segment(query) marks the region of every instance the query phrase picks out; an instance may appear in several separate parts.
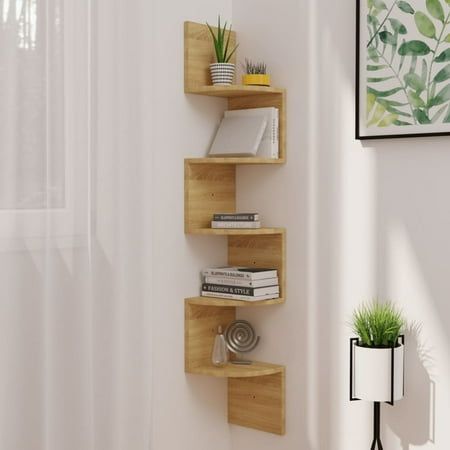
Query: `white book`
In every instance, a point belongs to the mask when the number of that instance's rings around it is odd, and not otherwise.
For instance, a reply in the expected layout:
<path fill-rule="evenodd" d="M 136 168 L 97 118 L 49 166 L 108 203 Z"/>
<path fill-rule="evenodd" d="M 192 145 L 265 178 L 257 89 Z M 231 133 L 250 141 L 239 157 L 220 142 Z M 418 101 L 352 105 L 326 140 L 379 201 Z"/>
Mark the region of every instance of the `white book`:
<path fill-rule="evenodd" d="M 263 107 L 261 108 L 255 108 L 236 110 L 226 111 L 224 115 L 226 117 L 237 117 L 258 116 L 262 116 L 266 118 L 267 124 L 258 149 L 256 156 L 264 158 L 275 159 L 279 159 L 279 112 L 278 108 L 272 107 Z"/>
<path fill-rule="evenodd" d="M 206 291 L 202 291 L 201 295 L 206 297 L 210 297 L 227 299 L 247 301 L 258 301 L 279 298 L 279 294 L 273 294 L 254 296 L 244 296 L 232 294 L 218 293 L 210 292 Z"/>
<path fill-rule="evenodd" d="M 256 288 L 256 287 L 277 286 L 279 283 L 278 277 L 269 278 L 258 280 L 236 279 L 217 276 L 206 276 L 205 279 L 205 283 L 233 286 L 251 287 Z"/>
<path fill-rule="evenodd" d="M 267 125 L 267 120 L 265 116 L 254 116 L 236 117 L 224 117 L 217 132 L 209 153 L 210 156 L 227 156 L 240 155 L 255 156 L 260 145 L 262 137 Z"/>
<path fill-rule="evenodd" d="M 212 221 L 211 223 L 211 227 L 214 228 L 227 228 L 225 229 L 239 228 L 246 229 L 244 228 L 251 229 L 256 229 L 261 228 L 261 222 L 259 221 Z"/>
<path fill-rule="evenodd" d="M 217 268 L 207 268 L 202 271 L 203 276 L 214 276 L 227 277 L 238 279 L 257 280 L 277 277 L 277 270 L 268 268 L 242 267 L 221 267 Z"/>

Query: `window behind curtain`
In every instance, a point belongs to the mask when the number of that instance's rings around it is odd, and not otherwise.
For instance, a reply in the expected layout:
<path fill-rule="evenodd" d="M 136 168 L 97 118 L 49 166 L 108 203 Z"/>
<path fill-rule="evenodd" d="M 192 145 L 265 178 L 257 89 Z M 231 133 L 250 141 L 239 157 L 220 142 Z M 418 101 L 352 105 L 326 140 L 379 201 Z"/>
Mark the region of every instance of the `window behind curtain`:
<path fill-rule="evenodd" d="M 63 13 L 60 1 L 53 0 L 0 0 L 0 210 L 31 210 L 64 208 L 65 204 L 64 99 L 64 56 Z"/>

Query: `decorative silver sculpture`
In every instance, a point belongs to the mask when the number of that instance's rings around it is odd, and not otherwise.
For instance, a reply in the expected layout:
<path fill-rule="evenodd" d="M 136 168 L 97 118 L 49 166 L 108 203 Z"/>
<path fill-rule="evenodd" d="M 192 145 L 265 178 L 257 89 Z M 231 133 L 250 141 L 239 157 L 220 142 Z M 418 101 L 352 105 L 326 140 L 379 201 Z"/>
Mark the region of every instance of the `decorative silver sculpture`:
<path fill-rule="evenodd" d="M 225 333 L 225 340 L 230 351 L 238 355 L 242 353 L 250 352 L 252 350 L 259 344 L 260 337 L 256 335 L 254 328 L 247 320 L 235 320 L 227 326 Z M 248 365 L 252 363 L 250 361 L 239 359 L 231 361 L 234 364 L 244 364 Z"/>

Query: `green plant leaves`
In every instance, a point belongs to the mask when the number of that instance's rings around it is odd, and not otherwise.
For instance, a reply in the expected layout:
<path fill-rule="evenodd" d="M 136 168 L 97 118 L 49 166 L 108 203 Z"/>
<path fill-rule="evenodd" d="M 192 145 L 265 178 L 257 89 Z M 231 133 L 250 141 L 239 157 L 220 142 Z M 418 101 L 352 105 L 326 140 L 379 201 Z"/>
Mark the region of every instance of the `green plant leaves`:
<path fill-rule="evenodd" d="M 370 71 L 377 71 L 382 70 L 389 67 L 387 66 L 389 65 L 367 65 L 367 70 Z"/>
<path fill-rule="evenodd" d="M 415 119 L 420 123 L 418 124 L 430 124 L 431 122 L 431 121 L 425 111 L 421 109 L 415 109 L 414 111 L 414 115 Z"/>
<path fill-rule="evenodd" d="M 402 88 L 400 87 L 394 88 L 387 91 L 379 91 L 374 89 L 370 87 L 368 87 L 368 92 L 371 93 L 377 97 L 389 97 L 393 95 L 402 90 Z"/>
<path fill-rule="evenodd" d="M 373 47 L 369 47 L 367 51 L 368 51 L 368 55 L 369 59 L 373 60 L 376 64 L 377 63 L 379 62 L 379 58 L 378 53 Z"/>
<path fill-rule="evenodd" d="M 435 113 L 431 119 L 431 123 L 436 123 L 447 108 L 447 105 L 444 105 Z"/>
<path fill-rule="evenodd" d="M 448 64 L 436 74 L 433 80 L 435 83 L 439 83 L 447 80 L 450 79 L 450 64 Z"/>
<path fill-rule="evenodd" d="M 388 9 L 385 3 L 381 0 L 372 0 L 372 4 L 374 8 L 380 11 L 382 10 L 386 10 Z"/>
<path fill-rule="evenodd" d="M 378 123 L 378 127 L 387 127 L 391 125 L 398 119 L 398 115 L 396 114 L 390 114 L 388 115 L 387 115 Z"/>
<path fill-rule="evenodd" d="M 408 98 L 411 104 L 416 108 L 421 108 L 425 107 L 425 103 L 422 99 L 416 92 L 410 91 L 408 93 Z"/>
<path fill-rule="evenodd" d="M 371 120 L 369 122 L 368 120 L 367 126 L 369 127 L 376 124 L 381 120 L 384 115 L 386 111 L 384 107 L 380 104 L 377 104 Z"/>
<path fill-rule="evenodd" d="M 387 77 L 368 77 L 367 80 L 368 83 L 375 83 L 387 81 L 396 77 L 392 76 L 389 76 Z"/>
<path fill-rule="evenodd" d="M 380 38 L 382 42 L 389 45 L 396 46 L 397 44 L 397 36 L 395 36 L 391 33 L 388 31 L 383 31 L 379 33 Z"/>
<path fill-rule="evenodd" d="M 407 73 L 404 77 L 405 84 L 409 87 L 411 87 L 414 91 L 419 92 L 423 91 L 426 87 L 424 82 L 422 81 L 421 77 L 414 73 Z"/>
<path fill-rule="evenodd" d="M 450 49 L 446 49 L 448 50 L 443 51 L 439 56 L 435 58 L 435 62 L 441 63 L 442 62 L 446 62 L 450 61 Z"/>
<path fill-rule="evenodd" d="M 211 35 L 212 36 L 216 57 L 218 63 L 228 63 L 238 47 L 238 45 L 235 46 L 233 50 L 229 53 L 229 46 L 232 26 L 227 30 L 227 23 L 226 21 L 223 27 L 221 25 L 220 14 L 218 18 L 217 35 L 214 31 L 211 26 L 207 23 L 206 24 Z M 225 42 L 225 37 L 227 31 L 228 35 Z"/>
<path fill-rule="evenodd" d="M 435 26 L 429 17 L 425 14 L 419 11 L 415 13 L 414 18 L 417 28 L 421 34 L 429 38 L 435 38 L 436 36 L 436 30 Z"/>
<path fill-rule="evenodd" d="M 447 35 L 444 40 L 445 42 L 450 43 L 450 34 L 447 34 Z"/>
<path fill-rule="evenodd" d="M 450 84 L 449 84 L 440 91 L 433 98 L 432 97 L 428 103 L 428 107 L 431 108 L 431 107 L 440 105 L 449 101 L 450 99 Z"/>
<path fill-rule="evenodd" d="M 398 53 L 403 56 L 409 56 L 407 55 L 416 56 L 423 56 L 429 54 L 431 50 L 427 44 L 422 41 L 417 40 L 408 41 L 403 43 L 399 48 Z"/>
<path fill-rule="evenodd" d="M 373 303 L 363 304 L 354 311 L 352 319 L 352 326 L 354 331 L 359 337 L 359 344 L 364 346 L 371 347 L 381 346 L 394 347 L 398 344 L 399 335 L 406 324 L 401 311 L 396 308 L 395 305 L 389 302 L 385 303 L 371 302 Z M 391 116 L 387 116 L 383 121 L 383 126 L 395 118 Z"/>
<path fill-rule="evenodd" d="M 394 32 L 400 34 L 405 34 L 407 33 L 407 29 L 399 20 L 392 18 L 390 18 L 389 21 Z"/>
<path fill-rule="evenodd" d="M 426 0 L 426 6 L 428 11 L 435 19 L 440 20 L 443 24 L 445 21 L 445 17 L 443 8 L 440 2 L 440 0 Z"/>
<path fill-rule="evenodd" d="M 374 16 L 369 14 L 367 17 L 367 23 L 372 26 L 377 27 L 379 26 L 379 19 Z"/>
<path fill-rule="evenodd" d="M 425 59 L 423 59 L 422 62 L 422 66 L 421 79 L 424 84 L 426 84 L 427 81 L 428 69 L 427 63 Z"/>
<path fill-rule="evenodd" d="M 368 93 L 367 92 L 366 109 L 366 117 L 368 118 L 370 113 L 372 110 L 374 106 L 376 101 L 376 97 L 374 94 Z"/>
<path fill-rule="evenodd" d="M 450 123 L 450 103 L 449 105 L 446 116 L 443 121 L 443 123 Z"/>
<path fill-rule="evenodd" d="M 406 13 L 413 14 L 415 13 L 415 11 L 409 3 L 405 1 L 401 0 L 397 2 L 397 5 L 400 10 Z"/>

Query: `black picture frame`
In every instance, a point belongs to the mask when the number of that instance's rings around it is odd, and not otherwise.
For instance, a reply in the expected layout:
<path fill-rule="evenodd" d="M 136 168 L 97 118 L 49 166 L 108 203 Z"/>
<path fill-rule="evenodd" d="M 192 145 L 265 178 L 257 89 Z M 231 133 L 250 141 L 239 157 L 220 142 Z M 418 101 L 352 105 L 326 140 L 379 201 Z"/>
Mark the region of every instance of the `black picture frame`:
<path fill-rule="evenodd" d="M 435 132 L 413 133 L 397 133 L 377 135 L 362 135 L 360 131 L 360 115 L 361 103 L 360 94 L 361 82 L 360 78 L 361 66 L 361 53 L 360 49 L 361 45 L 361 2 L 367 0 L 356 0 L 356 22 L 355 45 L 356 49 L 355 68 L 355 139 L 363 141 L 370 140 L 399 139 L 429 137 L 450 136 L 450 122 L 449 124 L 449 132 Z"/>

